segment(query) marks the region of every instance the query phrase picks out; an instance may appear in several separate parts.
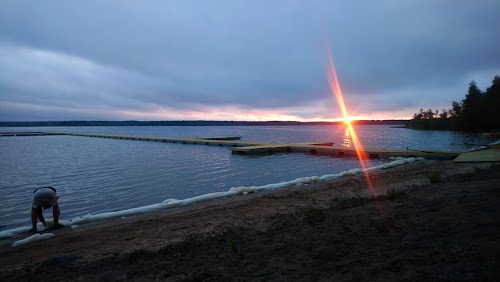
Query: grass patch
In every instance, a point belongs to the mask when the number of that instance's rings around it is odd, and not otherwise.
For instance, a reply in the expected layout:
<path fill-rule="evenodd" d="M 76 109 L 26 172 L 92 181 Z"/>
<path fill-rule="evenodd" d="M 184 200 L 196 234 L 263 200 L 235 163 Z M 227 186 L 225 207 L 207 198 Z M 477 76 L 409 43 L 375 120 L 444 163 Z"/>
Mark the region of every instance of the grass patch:
<path fill-rule="evenodd" d="M 148 255 L 150 253 L 146 250 L 144 249 L 138 249 L 133 251 L 128 254 L 128 260 L 130 263 L 134 263 L 138 261 L 140 257 L 143 257 Z"/>
<path fill-rule="evenodd" d="M 331 203 L 331 207 L 336 207 L 341 210 L 354 207 L 359 206 L 372 201 L 372 198 L 359 196 L 348 198 L 343 196 L 339 196 L 341 197 L 333 198 Z"/>
<path fill-rule="evenodd" d="M 473 167 L 474 170 L 476 174 L 478 174 L 482 172 L 484 170 L 478 167 Z"/>
<path fill-rule="evenodd" d="M 437 171 L 432 171 L 427 174 L 427 176 L 430 182 L 434 184 L 435 183 L 439 183 L 443 181 L 441 172 Z"/>
<path fill-rule="evenodd" d="M 305 220 L 309 223 L 320 222 L 324 222 L 326 218 L 326 212 L 324 208 L 315 208 L 311 207 L 305 211 Z"/>
<path fill-rule="evenodd" d="M 339 209 L 346 209 L 347 207 L 347 201 L 345 197 L 340 197 L 335 199 L 334 198 L 334 202 L 336 202 L 336 206 L 337 205 Z"/>
<path fill-rule="evenodd" d="M 230 240 L 228 243 L 228 249 L 233 253 L 238 253 L 239 249 L 235 241 L 234 240 Z"/>
<path fill-rule="evenodd" d="M 391 189 L 387 191 L 387 197 L 390 199 L 394 199 L 403 198 L 407 196 L 407 193 L 404 192 L 400 190 Z"/>

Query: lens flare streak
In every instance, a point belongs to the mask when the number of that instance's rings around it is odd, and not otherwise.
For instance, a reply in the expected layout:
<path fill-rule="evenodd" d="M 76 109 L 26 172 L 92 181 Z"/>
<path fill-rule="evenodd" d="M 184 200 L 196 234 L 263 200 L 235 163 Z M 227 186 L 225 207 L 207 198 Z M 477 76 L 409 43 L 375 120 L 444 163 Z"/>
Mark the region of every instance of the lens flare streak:
<path fill-rule="evenodd" d="M 369 157 L 363 148 L 361 143 L 351 122 L 346 122 L 349 131 L 350 131 L 352 142 L 364 174 L 366 181 L 376 205 L 382 217 L 382 211 L 378 199 L 377 199 L 374 187 L 369 175 L 366 169 L 369 165 L 368 157 Z M 347 109 L 343 97 L 340 85 L 336 71 L 331 50 L 328 45 L 328 54 L 329 58 L 328 71 L 328 80 L 330 88 L 332 93 L 335 97 L 344 117 L 344 120 L 349 121 L 350 117 L 348 114 Z"/>

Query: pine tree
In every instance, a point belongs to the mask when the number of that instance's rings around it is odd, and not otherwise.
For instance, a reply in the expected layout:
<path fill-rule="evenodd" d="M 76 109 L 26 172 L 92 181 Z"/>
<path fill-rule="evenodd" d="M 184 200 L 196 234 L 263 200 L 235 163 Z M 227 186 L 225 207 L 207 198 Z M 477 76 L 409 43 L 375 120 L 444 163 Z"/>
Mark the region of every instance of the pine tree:
<path fill-rule="evenodd" d="M 484 96 L 481 90 L 477 86 L 476 81 L 471 81 L 469 84 L 469 88 L 464 100 L 462 101 L 463 109 L 463 123 L 464 129 L 469 130 L 474 130 L 481 129 L 485 128 L 483 116 L 484 113 L 481 108 L 484 102 Z"/>

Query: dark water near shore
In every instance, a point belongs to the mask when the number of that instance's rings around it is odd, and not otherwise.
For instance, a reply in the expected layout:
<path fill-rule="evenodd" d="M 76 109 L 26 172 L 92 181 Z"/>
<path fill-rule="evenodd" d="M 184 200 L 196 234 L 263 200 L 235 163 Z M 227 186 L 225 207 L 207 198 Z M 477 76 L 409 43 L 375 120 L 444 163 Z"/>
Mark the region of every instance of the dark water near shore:
<path fill-rule="evenodd" d="M 257 186 L 291 180 L 302 177 L 337 173 L 360 166 L 356 159 L 348 158 L 343 159 L 299 154 L 279 154 L 264 156 L 248 156 L 232 155 L 229 148 L 223 147 L 148 142 L 68 136 L 39 136 L 35 137 L 0 137 L 0 230 L 29 225 L 29 211 L 34 188 L 41 186 L 55 186 L 59 191 L 63 220 L 91 213 L 120 210 L 157 203 L 170 198 L 182 199 L 219 191 L 225 191 L 238 186 Z M 136 127 L 61 127 L 39 128 L 0 128 L 1 132 L 14 131 L 53 131 L 167 137 L 241 136 L 244 141 L 276 142 L 280 143 L 324 141 L 342 145 L 346 138 L 345 126 L 302 126 L 274 126 Z M 459 150 L 470 149 L 465 143 L 477 145 L 496 141 L 489 136 L 442 131 L 422 131 L 394 128 L 387 126 L 357 126 L 356 131 L 365 148 L 440 150 Z M 384 163 L 377 160 L 370 164 L 374 166 Z"/>

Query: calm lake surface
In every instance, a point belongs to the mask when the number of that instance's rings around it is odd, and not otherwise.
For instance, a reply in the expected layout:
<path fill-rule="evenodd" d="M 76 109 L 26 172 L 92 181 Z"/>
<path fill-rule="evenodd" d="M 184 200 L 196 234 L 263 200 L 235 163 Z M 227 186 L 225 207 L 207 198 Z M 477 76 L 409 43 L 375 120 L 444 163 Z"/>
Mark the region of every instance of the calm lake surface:
<path fill-rule="evenodd" d="M 356 158 L 335 158 L 302 154 L 277 154 L 262 156 L 250 156 L 232 155 L 229 147 L 178 144 L 68 136 L 36 136 L 32 137 L 0 137 L 0 230 L 30 225 L 30 208 L 34 189 L 43 186 L 55 186 L 58 190 L 63 219 L 69 219 L 90 213 L 94 214 L 109 211 L 115 211 L 157 203 L 169 198 L 182 199 L 214 192 L 225 191 L 238 186 L 257 186 L 291 180 L 302 177 L 332 174 L 360 167 Z M 56 127 L 0 128 L 0 132 L 27 131 L 74 132 L 163 137 L 188 137 L 241 136 L 243 141 L 255 141 L 285 143 L 296 142 L 333 142 L 340 145 L 349 140 L 345 126 L 301 125 L 297 126 L 247 126 L 99 127 Z M 371 125 L 354 127 L 364 147 L 371 148 L 438 150 L 462 150 L 471 149 L 466 144 L 478 145 L 496 141 L 493 137 L 477 134 L 469 134 L 445 131 L 422 131 Z M 370 162 L 374 166 L 382 164 L 381 159 Z"/>

